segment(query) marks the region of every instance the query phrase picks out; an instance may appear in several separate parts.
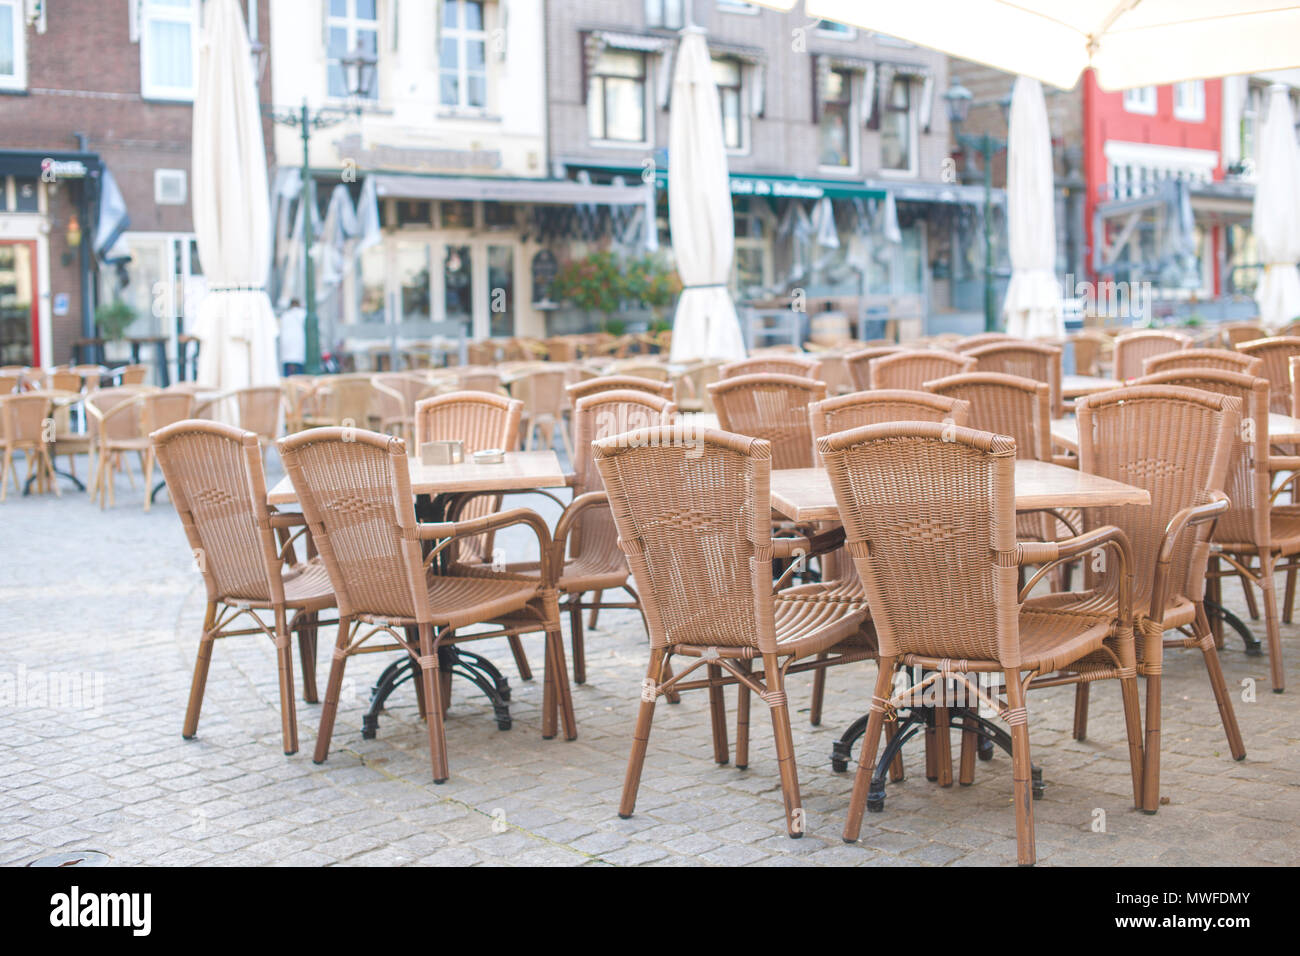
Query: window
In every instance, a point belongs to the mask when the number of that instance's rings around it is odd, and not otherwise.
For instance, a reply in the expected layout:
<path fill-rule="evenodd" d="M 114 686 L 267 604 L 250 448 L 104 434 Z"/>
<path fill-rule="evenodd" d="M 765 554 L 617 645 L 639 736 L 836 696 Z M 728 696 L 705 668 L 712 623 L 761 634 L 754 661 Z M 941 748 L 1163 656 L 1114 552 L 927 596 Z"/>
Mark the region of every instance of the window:
<path fill-rule="evenodd" d="M 589 80 L 588 102 L 589 135 L 592 140 L 615 142 L 642 143 L 647 141 L 646 120 L 646 70 L 645 55 L 641 52 L 607 49 L 600 57 Z"/>
<path fill-rule="evenodd" d="M 765 201 L 746 197 L 734 197 L 734 231 L 735 253 L 733 269 L 733 289 L 737 296 L 743 299 L 761 298 L 771 286 L 770 272 L 771 264 L 768 251 L 771 238 L 765 220 L 758 210 L 758 204 Z"/>
<path fill-rule="evenodd" d="M 1203 81 L 1198 80 L 1175 83 L 1173 88 L 1174 110 L 1175 119 L 1197 122 L 1205 120 L 1205 94 Z"/>
<path fill-rule="evenodd" d="M 718 8 L 722 11 L 730 13 L 745 14 L 756 14 L 760 11 L 755 4 L 741 0 L 718 0 Z"/>
<path fill-rule="evenodd" d="M 340 99 L 349 97 L 350 93 L 342 61 L 356 51 L 378 57 L 378 37 L 377 0 L 329 0 L 327 62 L 329 96 Z M 365 96 L 369 99 L 378 99 L 378 83 L 373 83 Z"/>
<path fill-rule="evenodd" d="M 160 205 L 184 205 L 187 197 L 187 180 L 186 171 L 182 169 L 166 169 L 160 168 L 155 170 L 154 182 L 155 196 L 155 202 Z"/>
<path fill-rule="evenodd" d="M 26 71 L 25 26 L 20 0 L 0 0 L 0 89 L 21 90 L 26 88 Z"/>
<path fill-rule="evenodd" d="M 827 20 L 823 19 L 818 21 L 816 28 L 817 32 L 827 35 L 842 39 L 851 39 L 856 36 L 856 32 L 855 28 L 833 20 Z"/>
<path fill-rule="evenodd" d="M 182 101 L 194 99 L 196 80 L 198 13 L 199 3 L 195 0 L 143 0 L 141 8 L 141 25 L 140 36 L 142 79 L 142 94 L 145 98 Z"/>
<path fill-rule="evenodd" d="M 719 93 L 724 139 L 726 149 L 739 151 L 744 149 L 744 117 L 742 91 L 742 70 L 740 62 L 733 58 L 715 58 L 712 62 L 714 79 Z"/>
<path fill-rule="evenodd" d="M 683 13 L 683 0 L 645 0 L 646 26 L 678 30 L 684 26 Z"/>
<path fill-rule="evenodd" d="M 912 85 L 910 77 L 893 77 L 882 113 L 880 127 L 881 164 L 883 169 L 908 172 L 913 170 L 914 143 L 913 138 L 915 132 L 912 114 Z"/>
<path fill-rule="evenodd" d="M 819 125 L 819 164 L 825 167 L 849 168 L 853 166 L 852 109 L 852 73 L 847 70 L 831 70 L 826 79 L 821 106 L 821 115 Z"/>
<path fill-rule="evenodd" d="M 1125 110 L 1129 112 L 1152 115 L 1156 113 L 1157 105 L 1156 86 L 1146 86 L 1125 90 L 1123 94 L 1123 105 Z"/>
<path fill-rule="evenodd" d="M 487 104 L 487 71 L 486 48 L 487 36 L 484 17 L 484 3 L 473 0 L 448 0 L 444 3 L 440 58 L 440 102 L 444 106 L 483 110 Z"/>

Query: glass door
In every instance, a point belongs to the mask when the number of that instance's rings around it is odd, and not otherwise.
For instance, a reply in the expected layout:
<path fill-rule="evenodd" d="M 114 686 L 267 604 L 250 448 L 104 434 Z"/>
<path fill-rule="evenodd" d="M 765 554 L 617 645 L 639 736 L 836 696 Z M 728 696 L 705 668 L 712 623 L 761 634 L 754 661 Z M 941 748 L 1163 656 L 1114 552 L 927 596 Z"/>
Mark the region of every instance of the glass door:
<path fill-rule="evenodd" d="M 34 242 L 22 241 L 18 242 L 0 242 L 0 365 L 40 366 L 38 319 L 37 304 L 36 247 Z"/>
<path fill-rule="evenodd" d="M 512 245 L 491 244 L 487 245 L 488 279 L 487 295 L 489 312 L 489 336 L 494 338 L 515 336 L 515 308 L 516 296 L 515 273 L 515 250 Z"/>

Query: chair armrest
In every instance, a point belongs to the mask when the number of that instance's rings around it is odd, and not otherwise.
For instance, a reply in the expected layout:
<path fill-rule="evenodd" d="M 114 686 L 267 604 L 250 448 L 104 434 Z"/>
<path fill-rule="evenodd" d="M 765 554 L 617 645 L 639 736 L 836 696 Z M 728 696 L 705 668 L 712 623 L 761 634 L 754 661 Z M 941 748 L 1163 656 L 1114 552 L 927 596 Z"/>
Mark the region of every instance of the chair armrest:
<path fill-rule="evenodd" d="M 460 539 L 524 523 L 533 529 L 539 544 L 541 582 L 544 588 L 553 588 L 558 577 L 557 569 L 553 557 L 553 543 L 548 527 L 540 515 L 528 508 L 518 508 L 464 521 L 417 523 L 415 530 L 420 541 L 439 541 L 438 545 L 426 556 L 424 562 L 427 567 L 436 556 L 451 543 Z"/>
<path fill-rule="evenodd" d="M 1183 533 L 1190 528 L 1216 520 L 1229 509 L 1230 502 L 1227 496 L 1221 492 L 1214 492 L 1210 502 L 1185 508 L 1176 513 L 1168 523 L 1162 537 L 1152 584 L 1150 615 L 1162 614 L 1168 602 L 1168 593 L 1172 583 L 1168 576 L 1175 546 Z"/>
<path fill-rule="evenodd" d="M 1017 542 L 1019 564 L 1039 564 L 1043 565 L 1025 584 L 1019 595 L 1019 600 L 1023 602 L 1036 584 L 1055 565 L 1104 548 L 1114 553 L 1118 565 L 1113 576 L 1108 569 L 1101 570 L 1108 582 L 1113 582 L 1118 596 L 1118 615 L 1122 626 L 1130 626 L 1132 621 L 1133 561 L 1131 545 L 1122 529 L 1111 524 L 1061 541 L 1053 542 Z"/>
<path fill-rule="evenodd" d="M 1267 462 L 1269 472 L 1287 471 L 1300 471 L 1300 456 L 1269 455 Z"/>
<path fill-rule="evenodd" d="M 784 559 L 799 557 L 807 558 L 827 553 L 843 546 L 845 534 L 842 526 L 838 525 L 823 532 L 807 535 L 772 537 L 773 558 Z"/>
<path fill-rule="evenodd" d="M 555 554 L 558 560 L 563 561 L 567 549 L 568 539 L 581 513 L 599 507 L 608 508 L 608 494 L 603 491 L 593 491 L 580 495 L 572 500 L 565 508 L 555 527 L 553 538 Z"/>
<path fill-rule="evenodd" d="M 270 516 L 271 528 L 289 528 L 307 525 L 306 517 L 302 513 L 296 512 L 273 512 Z"/>

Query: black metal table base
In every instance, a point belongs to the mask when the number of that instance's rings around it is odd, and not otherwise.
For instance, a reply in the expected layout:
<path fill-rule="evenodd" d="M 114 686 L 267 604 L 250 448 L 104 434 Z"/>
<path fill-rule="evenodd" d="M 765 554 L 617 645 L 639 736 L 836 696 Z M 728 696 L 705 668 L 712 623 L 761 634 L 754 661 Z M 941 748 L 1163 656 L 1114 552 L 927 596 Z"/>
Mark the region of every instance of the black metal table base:
<path fill-rule="evenodd" d="M 1261 643 L 1253 634 L 1250 628 L 1238 617 L 1223 607 L 1206 598 L 1204 605 L 1207 616 L 1211 621 L 1219 617 L 1243 638 L 1244 651 L 1247 656 L 1260 656 L 1263 652 Z"/>
<path fill-rule="evenodd" d="M 884 808 L 886 777 L 895 758 L 910 739 L 919 733 L 938 727 L 937 708 L 928 706 L 903 709 L 893 737 L 886 743 L 876 765 L 868 795 L 867 808 L 870 812 L 881 812 Z M 982 761 L 992 760 L 994 744 L 1011 755 L 1012 747 L 1010 735 L 1001 727 L 968 708 L 949 708 L 949 729 L 973 732 L 977 738 L 977 755 Z M 853 746 L 865 733 L 869 715 L 862 715 L 849 726 L 839 740 L 832 745 L 831 766 L 837 772 L 845 772 L 851 759 Z M 1041 799 L 1045 791 L 1041 768 L 1031 764 L 1033 799 Z"/>
<path fill-rule="evenodd" d="M 56 478 L 64 478 L 74 483 L 79 491 L 85 491 L 87 486 L 73 474 L 54 467 L 53 471 Z M 23 495 L 26 496 L 30 495 L 32 485 L 40 475 L 33 473 L 26 481 L 23 487 Z"/>
<path fill-rule="evenodd" d="M 439 665 L 442 670 L 470 681 L 482 691 L 492 705 L 498 729 L 504 731 L 511 729 L 512 721 L 509 710 L 510 692 L 509 681 L 491 662 L 479 655 L 453 646 L 439 648 Z M 372 690 L 370 708 L 363 718 L 362 735 L 363 739 L 374 739 L 377 733 L 379 716 L 389 695 L 399 686 L 412 679 L 418 679 L 418 671 L 414 661 L 407 656 L 387 666 Z"/>

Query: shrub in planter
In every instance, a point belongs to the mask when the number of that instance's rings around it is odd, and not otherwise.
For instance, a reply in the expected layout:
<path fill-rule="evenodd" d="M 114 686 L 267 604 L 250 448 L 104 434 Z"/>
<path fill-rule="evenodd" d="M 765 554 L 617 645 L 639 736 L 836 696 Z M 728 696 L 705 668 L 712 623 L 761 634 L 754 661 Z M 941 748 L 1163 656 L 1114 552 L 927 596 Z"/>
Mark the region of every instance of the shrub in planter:
<path fill-rule="evenodd" d="M 612 314 L 617 311 L 623 298 L 625 285 L 622 271 L 614 254 L 609 252 L 596 252 L 582 259 L 572 260 L 561 269 L 551 289 L 555 295 L 590 313 L 599 312 L 602 316 L 601 326 L 603 331 L 611 331 L 609 327 Z"/>

